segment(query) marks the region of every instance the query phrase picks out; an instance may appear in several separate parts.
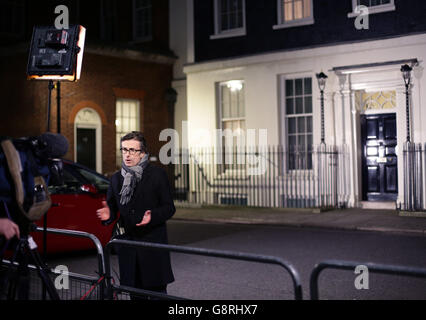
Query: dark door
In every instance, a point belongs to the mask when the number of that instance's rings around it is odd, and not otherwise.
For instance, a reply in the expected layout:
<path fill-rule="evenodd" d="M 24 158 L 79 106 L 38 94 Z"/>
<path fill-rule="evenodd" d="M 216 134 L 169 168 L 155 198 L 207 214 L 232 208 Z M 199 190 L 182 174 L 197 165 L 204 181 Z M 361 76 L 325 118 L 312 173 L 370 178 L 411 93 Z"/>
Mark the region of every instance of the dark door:
<path fill-rule="evenodd" d="M 77 162 L 90 168 L 96 171 L 96 129 L 77 128 Z"/>
<path fill-rule="evenodd" d="M 396 151 L 397 139 L 396 118 L 395 114 L 382 114 L 378 115 L 367 115 L 361 116 L 362 170 L 363 200 L 392 201 L 396 200 L 398 192 L 397 175 L 397 158 Z"/>

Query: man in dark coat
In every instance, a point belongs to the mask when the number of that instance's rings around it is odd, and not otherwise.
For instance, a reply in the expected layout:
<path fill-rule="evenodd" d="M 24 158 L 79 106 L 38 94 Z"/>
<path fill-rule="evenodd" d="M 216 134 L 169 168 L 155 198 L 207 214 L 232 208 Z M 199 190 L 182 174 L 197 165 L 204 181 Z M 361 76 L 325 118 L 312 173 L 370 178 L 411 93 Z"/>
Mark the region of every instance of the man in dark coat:
<path fill-rule="evenodd" d="M 124 227 L 125 233 L 121 238 L 128 240 L 168 244 L 166 221 L 172 217 L 175 211 L 167 175 L 164 170 L 149 163 L 146 143 L 142 133 L 134 131 L 121 138 L 121 149 L 123 156 L 122 169 L 114 174 L 111 178 L 111 182 L 107 195 L 107 201 L 103 203 L 104 207 L 96 211 L 103 224 L 110 224 L 116 219 L 118 210 L 120 213 L 120 221 Z M 145 248 L 119 247 L 118 256 L 120 271 L 120 283 L 126 286 L 167 293 L 167 284 L 174 281 L 169 252 Z"/>

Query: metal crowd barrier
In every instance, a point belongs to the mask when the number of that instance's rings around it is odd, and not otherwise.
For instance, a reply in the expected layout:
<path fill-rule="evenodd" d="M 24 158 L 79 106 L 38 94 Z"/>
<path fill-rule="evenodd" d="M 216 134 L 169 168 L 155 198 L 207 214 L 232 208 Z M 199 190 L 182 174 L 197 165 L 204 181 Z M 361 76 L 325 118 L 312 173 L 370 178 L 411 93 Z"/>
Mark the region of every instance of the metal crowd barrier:
<path fill-rule="evenodd" d="M 422 278 L 426 278 L 426 268 L 410 267 L 406 266 L 392 265 L 388 265 L 373 263 L 366 263 L 350 261 L 334 260 L 327 260 L 319 263 L 315 266 L 311 273 L 310 280 L 310 292 L 311 300 L 319 300 L 318 283 L 318 279 L 321 272 L 325 269 L 329 268 L 334 269 L 349 270 L 354 271 L 357 266 L 362 265 L 367 267 L 368 271 L 378 273 L 392 275 L 402 275 L 412 277 Z"/>
<path fill-rule="evenodd" d="M 66 235 L 74 237 L 87 238 L 91 240 L 94 244 L 96 248 L 97 252 L 98 263 L 99 273 L 101 275 L 105 274 L 105 262 L 103 248 L 101 243 L 99 239 L 94 235 L 86 232 L 80 231 L 62 229 L 48 228 L 46 230 L 49 233 L 62 235 Z M 36 231 L 39 232 L 43 232 L 44 230 L 43 228 L 37 226 Z"/>
<path fill-rule="evenodd" d="M 104 255 L 102 246 L 98 238 L 92 234 L 86 232 L 70 230 L 50 228 L 45 229 L 49 233 L 74 237 L 87 238 L 91 240 L 95 245 L 97 251 L 98 267 L 98 271 L 99 277 L 85 275 L 69 272 L 67 274 L 69 281 L 69 289 L 57 289 L 60 299 L 69 300 L 81 299 L 82 298 L 94 300 L 104 300 L 105 283 L 104 285 L 105 266 Z M 34 300 L 39 300 L 46 299 L 46 295 L 44 291 L 43 284 L 37 273 L 37 267 L 33 265 L 28 265 L 30 280 L 30 286 L 29 299 Z M 0 265 L 9 268 L 16 268 L 19 264 L 15 262 L 13 267 L 10 261 L 6 260 L 2 260 Z M 56 277 L 63 273 L 53 270 L 47 270 L 53 283 Z M 43 228 L 37 227 L 35 231 L 42 232 Z"/>
<path fill-rule="evenodd" d="M 282 267 L 290 274 L 293 283 L 295 300 L 302 300 L 302 288 L 299 273 L 291 264 L 277 257 L 236 252 L 162 244 L 145 242 L 138 242 L 126 240 L 113 240 L 108 243 L 104 251 L 98 238 L 91 234 L 79 231 L 47 228 L 47 232 L 57 234 L 91 239 L 97 250 L 99 277 L 90 276 L 68 272 L 70 288 L 57 290 L 61 299 L 70 300 L 85 298 L 99 300 L 108 299 L 112 300 L 115 294 L 119 293 L 123 296 L 128 295 L 147 296 L 162 299 L 169 299 L 180 300 L 185 298 L 134 288 L 113 283 L 111 273 L 111 251 L 113 246 L 141 247 L 173 252 L 238 260 L 278 265 Z M 405 266 L 337 260 L 326 260 L 317 264 L 312 271 L 310 277 L 310 300 L 319 300 L 318 278 L 321 272 L 325 269 L 355 270 L 356 266 L 366 266 L 369 272 L 393 275 L 400 275 L 418 278 L 426 278 L 426 268 L 422 268 Z M 37 275 L 35 266 L 29 264 L 30 276 L 30 299 L 41 299 L 43 290 L 41 280 Z M 0 265 L 7 268 L 12 268 L 11 261 L 3 260 Z M 53 282 L 60 273 L 51 270 L 49 274 Z M 41 232 L 43 228 L 37 228 L 36 231 Z M 18 263 L 14 262 L 15 268 Z"/>
<path fill-rule="evenodd" d="M 57 289 L 57 292 L 61 300 L 79 300 L 86 294 L 85 299 L 90 300 L 103 300 L 104 296 L 104 293 L 101 287 L 96 287 L 99 281 L 99 278 L 92 276 L 84 275 L 70 272 L 66 274 L 69 276 L 69 289 Z M 28 265 L 29 271 L 30 283 L 29 300 L 45 300 L 49 296 L 43 293 L 44 290 L 42 281 L 38 275 L 36 266 L 30 264 Z M 51 281 L 55 282 L 56 277 L 62 275 L 61 272 L 54 270 L 48 270 Z M 8 268 L 12 268 L 11 262 L 7 260 L 3 260 L 2 265 Z M 13 267 L 17 268 L 19 264 L 15 262 Z"/>
<path fill-rule="evenodd" d="M 295 300 L 302 300 L 302 289 L 299 275 L 297 271 L 292 265 L 281 259 L 273 256 L 259 255 L 236 252 L 198 248 L 154 243 L 114 239 L 107 244 L 105 248 L 105 265 L 106 271 L 105 275 L 107 280 L 111 280 L 111 267 L 110 260 L 111 250 L 113 246 L 119 246 L 138 247 L 149 248 L 166 251 L 197 255 L 223 258 L 255 262 L 278 265 L 287 270 L 291 277 L 293 282 Z M 107 281 L 107 295 L 108 299 L 112 299 L 115 292 L 127 292 L 131 294 L 137 294 L 154 297 L 161 299 L 182 299 L 181 297 L 177 297 L 160 293 L 155 293 L 150 291 L 134 288 L 127 287 L 115 284 L 111 281 Z"/>

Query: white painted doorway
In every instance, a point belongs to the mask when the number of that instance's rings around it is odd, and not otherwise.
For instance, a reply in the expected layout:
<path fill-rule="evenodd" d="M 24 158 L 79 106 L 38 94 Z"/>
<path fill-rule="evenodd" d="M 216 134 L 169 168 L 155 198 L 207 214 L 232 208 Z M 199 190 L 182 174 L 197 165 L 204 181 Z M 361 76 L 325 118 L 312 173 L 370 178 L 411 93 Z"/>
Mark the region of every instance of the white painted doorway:
<path fill-rule="evenodd" d="M 97 111 L 91 108 L 83 108 L 76 115 L 74 123 L 74 158 L 76 162 L 83 164 L 96 171 L 102 173 L 102 124 L 101 119 Z"/>

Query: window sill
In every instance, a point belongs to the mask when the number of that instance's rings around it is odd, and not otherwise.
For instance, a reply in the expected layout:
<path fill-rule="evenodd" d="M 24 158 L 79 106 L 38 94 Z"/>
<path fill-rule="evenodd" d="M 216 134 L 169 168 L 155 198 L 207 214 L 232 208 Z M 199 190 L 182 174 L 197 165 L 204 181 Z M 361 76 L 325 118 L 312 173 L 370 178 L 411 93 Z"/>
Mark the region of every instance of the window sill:
<path fill-rule="evenodd" d="M 286 28 L 297 27 L 301 26 L 310 25 L 314 24 L 314 19 L 313 17 L 309 17 L 311 18 L 302 19 L 290 22 L 274 25 L 272 26 L 273 30 L 277 30 Z"/>
<path fill-rule="evenodd" d="M 310 169 L 287 169 L 287 171 L 281 175 L 281 177 L 286 178 L 294 178 L 295 175 L 299 175 L 301 176 L 304 174 L 312 175 L 314 172 L 312 168 Z"/>
<path fill-rule="evenodd" d="M 212 35 L 210 36 L 210 40 L 220 39 L 234 37 L 245 36 L 246 34 L 246 30 L 244 29 L 240 29 L 238 30 L 230 31 Z"/>
<path fill-rule="evenodd" d="M 278 181 L 283 182 L 291 180 L 292 182 L 302 180 L 308 182 L 306 183 L 310 183 L 315 180 L 315 174 L 314 169 L 293 169 L 291 170 L 283 170 L 285 171 L 280 173 L 274 178 Z"/>
<path fill-rule="evenodd" d="M 153 40 L 152 36 L 146 36 L 148 37 L 139 38 L 135 38 L 131 41 L 127 42 L 131 45 L 137 45 L 137 44 L 149 42 Z"/>
<path fill-rule="evenodd" d="M 383 5 L 372 7 L 368 7 L 368 13 L 371 14 L 375 14 L 393 11 L 397 10 L 394 4 L 389 4 L 387 5 Z M 360 13 L 359 11 L 358 13 L 354 11 L 347 14 L 348 18 L 352 18 L 357 17 L 361 14 Z"/>
<path fill-rule="evenodd" d="M 219 174 L 215 177 L 215 181 L 234 180 L 246 180 L 250 177 L 246 174 L 246 170 L 239 170 L 228 169 L 224 172 Z"/>

